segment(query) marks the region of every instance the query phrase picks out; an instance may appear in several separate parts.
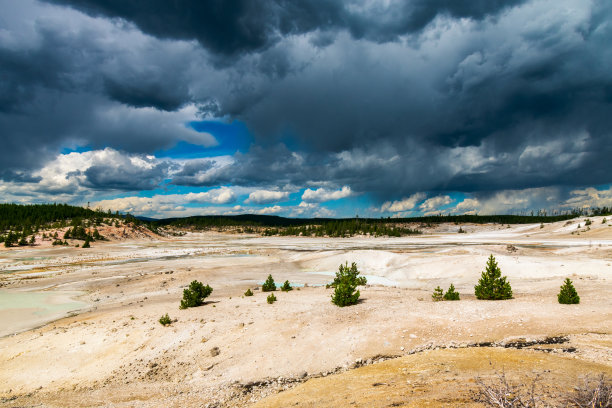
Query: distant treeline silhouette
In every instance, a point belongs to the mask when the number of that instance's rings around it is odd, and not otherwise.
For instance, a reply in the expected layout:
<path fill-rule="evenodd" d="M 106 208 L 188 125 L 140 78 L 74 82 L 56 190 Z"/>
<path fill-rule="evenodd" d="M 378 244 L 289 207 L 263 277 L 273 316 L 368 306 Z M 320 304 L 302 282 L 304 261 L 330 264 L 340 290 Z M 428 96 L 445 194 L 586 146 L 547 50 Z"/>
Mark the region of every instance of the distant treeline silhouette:
<path fill-rule="evenodd" d="M 276 216 L 248 214 L 229 216 L 196 216 L 181 218 L 171 218 L 149 222 L 152 229 L 169 226 L 177 228 L 187 228 L 198 230 L 232 228 L 237 229 L 241 232 L 257 232 L 267 235 L 281 235 L 330 236 L 334 237 L 367 234 L 375 236 L 399 236 L 417 234 L 422 233 L 418 229 L 408 227 L 408 224 L 419 224 L 419 228 L 442 223 L 450 223 L 461 224 L 465 223 L 482 224 L 492 223 L 505 224 L 547 223 L 567 220 L 578 216 L 605 215 L 612 213 L 612 209 L 605 207 L 586 210 L 579 209 L 560 213 L 556 212 L 550 215 L 543 211 L 528 214 L 510 215 L 439 215 L 405 218 L 361 218 L 357 217 L 340 219 L 326 218 L 288 218 Z"/>
<path fill-rule="evenodd" d="M 61 223 L 65 224 L 70 220 L 77 218 L 86 219 L 109 218 L 120 217 L 119 213 L 102 212 L 102 211 L 64 204 L 33 204 L 29 205 L 15 204 L 0 204 L 0 231 L 20 231 L 24 228 L 34 228 L 37 226 L 43 226 L 54 223 Z"/>
<path fill-rule="evenodd" d="M 198 230 L 233 228 L 243 232 L 255 232 L 272 235 L 348 236 L 358 234 L 368 234 L 376 236 L 400 236 L 420 233 L 413 224 L 418 224 L 419 228 L 441 223 L 508 224 L 547 223 L 565 220 L 580 216 L 612 215 L 612 207 L 601 207 L 586 209 L 577 209 L 549 214 L 543 211 L 518 214 L 498 215 L 439 215 L 405 218 L 324 218 L 288 218 L 279 216 L 250 214 L 221 216 L 197 216 L 156 220 L 144 217 L 135 217 L 129 214 L 120 214 L 116 212 L 97 210 L 64 204 L 0 204 L 0 231 L 20 231 L 34 229 L 48 225 L 67 226 L 70 220 L 77 218 L 90 220 L 94 225 L 104 218 L 121 218 L 137 224 L 142 224 L 154 231 L 161 227 L 187 228 Z"/>

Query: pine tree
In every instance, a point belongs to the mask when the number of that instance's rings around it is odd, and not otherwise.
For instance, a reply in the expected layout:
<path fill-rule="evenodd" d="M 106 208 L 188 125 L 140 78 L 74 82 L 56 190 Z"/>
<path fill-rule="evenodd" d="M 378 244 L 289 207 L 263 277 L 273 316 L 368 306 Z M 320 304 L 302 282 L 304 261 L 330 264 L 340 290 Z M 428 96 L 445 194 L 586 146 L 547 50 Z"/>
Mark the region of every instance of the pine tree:
<path fill-rule="evenodd" d="M 248 296 L 246 297 L 252 296 L 254 295 L 250 288 L 248 288 L 246 292 L 245 291 L 244 296 Z"/>
<path fill-rule="evenodd" d="M 359 276 L 359 272 L 355 263 L 353 263 L 349 269 L 347 262 L 344 266 L 341 264 L 333 282 L 330 286 L 335 287 L 331 300 L 333 304 L 341 307 L 356 304 L 360 295 L 360 291 L 356 290 L 357 286 L 366 284 L 367 280 L 365 277 Z"/>
<path fill-rule="evenodd" d="M 205 285 L 197 280 L 192 281 L 187 289 L 184 289 L 183 296 L 180 305 L 180 309 L 185 309 L 191 307 L 195 307 L 199 306 L 203 304 L 203 300 L 211 294 L 213 290 L 209 285 Z"/>
<path fill-rule="evenodd" d="M 267 303 L 270 304 L 274 303 L 277 299 L 275 295 L 273 294 L 271 294 L 267 296 Z"/>
<path fill-rule="evenodd" d="M 444 295 L 444 300 L 452 301 L 459 300 L 460 300 L 460 296 L 458 292 L 455 289 L 454 285 L 451 283 L 450 287 Z"/>
<path fill-rule="evenodd" d="M 580 298 L 577 292 L 570 279 L 566 278 L 563 285 L 561 286 L 560 291 L 558 295 L 558 302 L 562 304 L 577 304 L 580 302 Z"/>
<path fill-rule="evenodd" d="M 293 290 L 293 288 L 290 284 L 288 280 L 287 279 L 281 287 L 281 291 L 287 292 Z"/>
<path fill-rule="evenodd" d="M 86 238 L 84 244 L 83 242 L 82 248 L 90 248 L 90 242 L 89 238 Z"/>
<path fill-rule="evenodd" d="M 490 255 L 486 266 L 486 270 L 482 272 L 481 278 L 475 288 L 475 294 L 478 299 L 493 300 L 512 299 L 512 290 L 506 276 L 501 277 L 501 271 L 493 255 Z"/>
<path fill-rule="evenodd" d="M 356 285 L 352 284 L 348 282 L 342 282 L 335 287 L 334 292 L 332 296 L 332 303 L 340 307 L 352 305 L 357 303 L 360 294 L 359 290 L 356 290 Z"/>
<path fill-rule="evenodd" d="M 438 286 L 434 289 L 432 296 L 432 300 L 435 301 L 442 301 L 443 299 L 443 289 Z"/>
<path fill-rule="evenodd" d="M 340 264 L 339 269 L 335 276 L 334 280 L 330 286 L 335 288 L 340 282 L 343 279 L 349 280 L 357 286 L 363 286 L 367 284 L 367 279 L 363 276 L 357 276 L 360 274 L 354 261 L 349 269 L 348 262 L 345 262 L 345 265 Z"/>
<path fill-rule="evenodd" d="M 276 285 L 273 278 L 271 274 L 270 273 L 267 279 L 262 286 L 262 291 L 265 292 L 276 291 Z"/>

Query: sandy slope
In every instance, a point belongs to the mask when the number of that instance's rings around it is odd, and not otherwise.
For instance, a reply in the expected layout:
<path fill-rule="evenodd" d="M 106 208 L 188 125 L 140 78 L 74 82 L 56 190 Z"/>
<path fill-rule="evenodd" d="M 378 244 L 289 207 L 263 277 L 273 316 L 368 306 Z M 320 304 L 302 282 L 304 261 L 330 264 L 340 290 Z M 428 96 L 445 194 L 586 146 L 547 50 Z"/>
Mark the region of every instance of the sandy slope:
<path fill-rule="evenodd" d="M 1 276 L 2 291 L 81 291 L 90 311 L 0 340 L 0 404 L 58 406 L 204 406 L 215 403 L 241 406 L 290 385 L 282 381 L 260 386 L 257 392 L 245 393 L 242 384 L 280 377 L 301 380 L 354 365 L 356 359 L 366 361 L 376 355 L 404 355 L 415 349 L 442 346 L 464 347 L 475 343 L 516 338 L 535 339 L 568 334 L 574 351 L 563 367 L 580 373 L 592 362 L 611 368 L 612 290 L 612 229 L 595 217 L 589 231 L 576 232 L 578 222 L 520 226 L 464 226 L 470 233 L 456 234 L 451 224 L 423 236 L 393 239 L 355 238 L 348 239 L 266 238 L 210 233 L 189 235 L 166 240 L 136 240 L 97 244 L 89 250 L 43 248 L 2 252 L 2 269 L 22 271 Z M 330 291 L 319 285 L 329 281 L 331 275 L 342 261 L 355 261 L 372 282 L 381 282 L 392 286 L 370 286 L 362 289 L 362 301 L 354 307 L 338 308 L 329 303 Z M 472 291 L 489 253 L 495 254 L 515 293 L 515 299 L 502 302 L 477 301 Z M 278 302 L 269 306 L 260 292 L 250 299 L 241 296 L 245 289 L 261 283 L 270 272 L 278 282 L 286 280 L 311 286 L 288 293 L 277 293 Z M 194 278 L 215 287 L 209 303 L 197 309 L 177 310 L 182 290 Z M 572 277 L 583 301 L 580 305 L 567 306 L 556 303 L 558 288 L 565 276 Z M 460 302 L 433 303 L 430 298 L 432 288 L 439 284 L 446 288 L 452 281 L 463 296 Z M 37 325 L 28 310 L 12 309 L 21 326 L 2 320 L 0 329 L 6 333 Z M 156 320 L 166 312 L 179 321 L 164 328 Z M 474 352 L 466 348 L 454 351 L 449 361 Z M 465 379 L 479 372 L 478 366 L 464 372 Z M 435 387 L 427 395 L 437 399 Z M 216 347 L 221 352 L 213 357 L 211 350 Z M 548 356 L 539 367 L 546 370 Z M 357 369 L 349 375 L 360 377 Z"/>

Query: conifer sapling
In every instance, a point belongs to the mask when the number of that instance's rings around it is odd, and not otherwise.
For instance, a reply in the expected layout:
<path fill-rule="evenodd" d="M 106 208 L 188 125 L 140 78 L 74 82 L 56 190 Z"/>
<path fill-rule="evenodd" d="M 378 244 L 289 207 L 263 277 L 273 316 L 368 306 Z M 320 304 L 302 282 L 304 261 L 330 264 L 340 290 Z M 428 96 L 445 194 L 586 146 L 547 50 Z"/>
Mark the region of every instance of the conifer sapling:
<path fill-rule="evenodd" d="M 435 301 L 442 301 L 443 299 L 443 289 L 438 286 L 434 289 L 432 296 L 432 300 Z"/>
<path fill-rule="evenodd" d="M 273 278 L 272 279 L 272 275 L 270 274 L 267 279 L 262 286 L 262 291 L 265 292 L 275 291 L 276 289 L 276 285 Z"/>
<path fill-rule="evenodd" d="M 569 278 L 566 278 L 563 285 L 561 286 L 560 291 L 558 295 L 558 302 L 562 304 L 579 304 L 580 298 L 572 282 Z"/>
<path fill-rule="evenodd" d="M 360 291 L 356 290 L 357 286 L 366 284 L 367 280 L 364 276 L 359 276 L 359 272 L 357 268 L 356 263 L 352 263 L 350 269 L 347 262 L 344 266 L 341 264 L 333 282 L 330 286 L 334 287 L 334 292 L 331 299 L 332 303 L 338 306 L 342 307 L 356 304 L 360 295 Z"/>
<path fill-rule="evenodd" d="M 444 295 L 444 300 L 451 301 L 453 301 L 460 300 L 460 296 L 458 292 L 455 289 L 454 285 L 451 283 L 450 287 Z"/>
<path fill-rule="evenodd" d="M 180 309 L 185 309 L 191 307 L 195 307 L 199 306 L 203 304 L 203 300 L 211 294 L 213 290 L 209 285 L 205 285 L 197 280 L 193 280 L 190 284 L 188 288 L 183 290 L 183 298 L 180 304 Z"/>
<path fill-rule="evenodd" d="M 281 287 L 281 291 L 287 292 L 293 290 L 293 288 L 290 284 L 288 280 L 287 279 Z"/>
<path fill-rule="evenodd" d="M 493 300 L 512 299 L 512 290 L 506 276 L 501 277 L 501 271 L 493 255 L 490 255 L 486 266 L 486 270 L 482 272 L 481 278 L 475 288 L 475 294 L 478 299 Z"/>

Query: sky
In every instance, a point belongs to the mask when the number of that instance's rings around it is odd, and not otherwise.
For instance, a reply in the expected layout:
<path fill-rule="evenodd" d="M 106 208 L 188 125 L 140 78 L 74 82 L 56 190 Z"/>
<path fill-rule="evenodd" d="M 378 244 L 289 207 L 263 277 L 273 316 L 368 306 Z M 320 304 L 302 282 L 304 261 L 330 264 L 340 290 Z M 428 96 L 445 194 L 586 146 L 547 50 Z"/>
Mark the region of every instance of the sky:
<path fill-rule="evenodd" d="M 514 214 L 612 205 L 612 3 L 608 0 L 312 0 L 307 2 L 294 0 L 0 0 L 0 201 L 24 203 L 62 202 L 156 218 L 214 214 L 267 214 L 294 217 L 404 217 L 437 214 Z"/>

